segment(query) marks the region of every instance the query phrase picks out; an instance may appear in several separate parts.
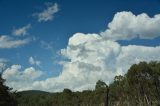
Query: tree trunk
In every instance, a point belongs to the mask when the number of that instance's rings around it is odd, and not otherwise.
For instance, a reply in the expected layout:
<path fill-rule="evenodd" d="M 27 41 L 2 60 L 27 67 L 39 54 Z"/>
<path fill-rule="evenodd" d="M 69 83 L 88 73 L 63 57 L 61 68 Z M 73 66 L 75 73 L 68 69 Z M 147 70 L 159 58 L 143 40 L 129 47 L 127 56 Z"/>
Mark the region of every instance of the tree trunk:
<path fill-rule="evenodd" d="M 107 88 L 106 99 L 105 97 L 105 102 L 104 106 L 109 106 L 109 88 Z"/>

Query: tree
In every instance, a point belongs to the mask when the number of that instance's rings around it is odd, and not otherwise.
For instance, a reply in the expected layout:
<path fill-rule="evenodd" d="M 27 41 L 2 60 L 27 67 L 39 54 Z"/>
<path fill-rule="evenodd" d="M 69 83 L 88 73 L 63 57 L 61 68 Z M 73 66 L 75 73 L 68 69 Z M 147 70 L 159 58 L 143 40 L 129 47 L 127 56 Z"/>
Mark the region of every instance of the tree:
<path fill-rule="evenodd" d="M 104 89 L 106 89 L 108 87 L 106 83 L 100 80 L 98 80 L 95 87 L 95 90 Z"/>
<path fill-rule="evenodd" d="M 0 74 L 0 106 L 17 106 L 17 103 L 15 99 L 14 100 L 14 95 L 10 92 L 11 90 L 11 88 L 10 88 L 5 85 L 4 84 L 5 80 L 2 78 L 2 74 L 3 70 Z"/>
<path fill-rule="evenodd" d="M 100 99 L 101 97 L 101 101 L 99 102 L 104 102 L 104 106 L 108 106 L 109 100 L 108 102 L 109 98 L 109 95 L 108 97 L 109 92 L 109 88 L 107 84 L 104 82 L 100 80 L 98 80 L 95 87 L 95 92 L 98 93 L 96 94 L 100 96 L 96 99 Z M 95 96 L 96 96 L 96 95 L 95 94 Z"/>
<path fill-rule="evenodd" d="M 127 76 L 127 78 L 131 88 L 135 87 L 134 88 L 136 89 L 132 89 L 133 95 L 137 98 L 134 98 L 138 101 L 137 102 L 142 104 L 143 105 L 149 106 L 153 103 L 151 102 L 154 101 L 158 98 L 156 96 L 158 92 L 157 93 L 155 88 L 160 87 L 157 85 L 159 82 L 158 76 L 159 78 L 160 76 L 160 65 L 159 65 L 155 62 L 145 63 L 147 62 L 141 62 L 138 64 L 133 65 L 128 71 Z"/>
<path fill-rule="evenodd" d="M 159 102 L 160 100 L 160 62 L 149 62 L 151 63 L 143 62 L 138 63 L 140 64 L 136 64 L 132 65 L 126 74 L 122 76 L 122 75 L 115 76 L 114 80 L 109 86 L 104 82 L 100 80 L 98 81 L 97 82 L 95 86 L 95 90 L 85 90 L 81 92 L 80 91 L 74 92 L 69 89 L 64 89 L 63 92 L 51 93 L 46 95 L 46 94 L 41 96 L 39 95 L 35 95 L 33 99 L 33 95 L 24 96 L 26 95 L 22 94 L 20 98 L 21 105 L 18 106 L 33 106 L 31 105 L 38 106 L 50 106 L 51 103 L 55 106 L 160 106 Z"/>

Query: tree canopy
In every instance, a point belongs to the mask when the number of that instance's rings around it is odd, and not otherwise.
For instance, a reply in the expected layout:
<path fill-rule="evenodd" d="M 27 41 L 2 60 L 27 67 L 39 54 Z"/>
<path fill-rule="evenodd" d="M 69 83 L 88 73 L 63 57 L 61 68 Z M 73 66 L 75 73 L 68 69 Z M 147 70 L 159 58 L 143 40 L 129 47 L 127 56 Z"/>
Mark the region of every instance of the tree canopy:
<path fill-rule="evenodd" d="M 2 78 L 2 73 L 0 73 L 0 106 L 17 106 L 17 103 L 15 99 L 14 100 L 14 95 L 9 91 L 12 89 L 4 85 L 5 80 Z"/>
<path fill-rule="evenodd" d="M 160 62 L 141 62 L 138 64 L 133 64 L 125 75 L 119 75 L 115 76 L 114 81 L 108 85 L 104 82 L 101 80 L 96 81 L 95 90 L 87 90 L 74 92 L 71 90 L 66 88 L 61 92 L 49 93 L 38 91 L 30 91 L 20 92 L 17 94 L 21 95 L 16 98 L 18 102 L 18 106 L 160 106 Z M 11 95 L 10 90 L 7 86 L 4 85 L 4 81 L 5 80 L 0 77 L 0 92 L 2 93 L 0 99 L 0 106 L 14 106 L 14 100 L 13 100 Z M 9 104 L 6 103 L 13 103 L 13 105 Z M 12 101 L 13 102 L 8 102 L 8 101 Z"/>

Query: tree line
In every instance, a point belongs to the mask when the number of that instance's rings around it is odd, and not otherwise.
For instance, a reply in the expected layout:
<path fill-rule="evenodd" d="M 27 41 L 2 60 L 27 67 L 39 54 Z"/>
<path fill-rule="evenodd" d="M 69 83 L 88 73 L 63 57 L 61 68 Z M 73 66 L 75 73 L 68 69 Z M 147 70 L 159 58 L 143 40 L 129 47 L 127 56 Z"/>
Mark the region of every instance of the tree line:
<path fill-rule="evenodd" d="M 138 64 L 133 64 L 125 75 L 123 75 L 115 76 L 114 81 L 108 85 L 104 82 L 100 80 L 96 82 L 95 89 L 93 90 L 85 90 L 81 92 L 77 91 L 78 92 L 74 92 L 69 89 L 64 89 L 62 92 L 50 93 L 39 91 L 25 91 L 14 93 L 4 84 L 4 78 L 3 80 L 0 73 L 0 106 L 160 106 L 160 62 L 153 61 L 148 63 L 146 62 L 141 62 Z"/>

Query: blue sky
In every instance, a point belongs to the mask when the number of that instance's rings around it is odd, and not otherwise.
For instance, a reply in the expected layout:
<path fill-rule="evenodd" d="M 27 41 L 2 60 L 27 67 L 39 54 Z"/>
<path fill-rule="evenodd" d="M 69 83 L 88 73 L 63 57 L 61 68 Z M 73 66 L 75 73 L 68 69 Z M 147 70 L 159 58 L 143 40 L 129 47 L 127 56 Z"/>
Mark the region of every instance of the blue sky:
<path fill-rule="evenodd" d="M 64 71 L 67 64 L 58 64 L 58 63 L 66 60 L 70 61 L 75 60 L 67 54 L 67 56 L 60 53 L 62 49 L 68 50 L 67 49 L 69 46 L 69 39 L 76 33 L 92 34 L 93 33 L 99 34 L 106 31 L 110 22 L 112 22 L 113 18 L 117 12 L 129 11 L 136 16 L 143 13 L 147 14 L 148 17 L 152 18 L 156 15 L 160 13 L 160 1 L 158 0 L 111 0 L 49 0 L 11 0 L 0 0 L 0 11 L 1 15 L 0 22 L 0 37 L 5 36 L 9 37 L 13 40 L 25 40 L 30 39 L 26 43 L 17 45 L 13 47 L 0 47 L 0 58 L 7 60 L 10 65 L 19 65 L 22 67 L 21 71 L 22 71 L 29 67 L 33 67 L 37 70 L 41 70 L 44 74 L 37 79 L 40 80 L 45 80 L 49 78 L 60 76 L 60 74 Z M 129 39 L 118 39 L 117 38 L 115 42 L 119 44 L 119 46 L 124 46 L 133 45 L 147 47 L 158 47 L 160 44 L 160 39 L 159 34 L 153 37 L 145 38 L 143 34 L 141 38 L 141 35 L 144 31 L 137 30 L 136 34 L 139 34 L 139 36 Z M 51 19 L 47 20 L 42 19 L 40 22 L 38 14 L 42 13 L 50 7 L 54 6 L 57 5 L 56 9 L 58 9 L 55 13 L 51 14 Z M 16 35 L 14 32 L 20 28 L 24 28 L 26 32 L 21 33 Z M 157 31 L 157 29 L 153 27 L 153 31 Z M 141 60 L 153 60 L 144 58 Z M 152 30 L 148 33 L 154 34 Z M 49 89 L 41 89 L 44 90 L 50 90 L 52 87 Z M 106 78 L 101 78 L 107 81 L 108 82 Z M 4 41 L 0 41 L 1 45 Z M 160 56 L 156 52 L 156 56 Z M 155 27 L 159 25 L 158 22 Z M 65 86 L 60 85 L 64 88 Z M 32 62 L 30 61 L 32 57 Z M 39 89 L 35 87 L 34 89 Z"/>

